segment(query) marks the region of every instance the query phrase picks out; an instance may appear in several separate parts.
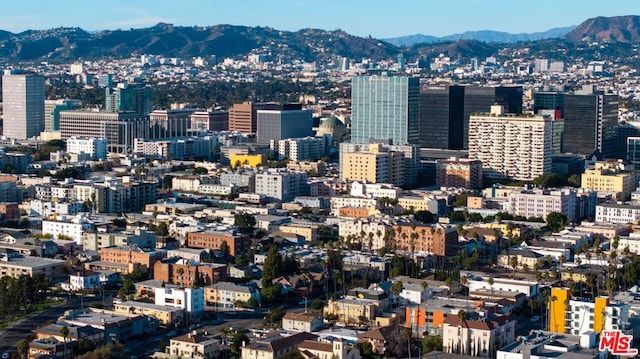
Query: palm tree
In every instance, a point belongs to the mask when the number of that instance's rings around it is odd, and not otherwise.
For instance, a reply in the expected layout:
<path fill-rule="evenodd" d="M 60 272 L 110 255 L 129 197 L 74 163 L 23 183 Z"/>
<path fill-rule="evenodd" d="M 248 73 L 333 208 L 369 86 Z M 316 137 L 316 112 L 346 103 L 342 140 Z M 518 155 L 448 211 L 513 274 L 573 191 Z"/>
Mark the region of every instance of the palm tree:
<path fill-rule="evenodd" d="M 466 331 L 466 336 L 464 345 L 463 347 L 460 343 L 460 354 L 467 354 L 469 350 L 469 331 L 468 324 L 466 320 L 466 315 L 467 315 L 466 311 L 462 309 L 458 311 L 457 316 L 461 321 L 462 324 L 464 324 Z"/>
<path fill-rule="evenodd" d="M 17 348 L 18 352 L 21 356 L 21 358 L 26 358 L 29 351 L 29 343 L 25 338 L 18 343 Z"/>
<path fill-rule="evenodd" d="M 490 286 L 491 296 L 493 299 L 493 291 L 494 279 L 493 277 L 489 277 L 487 281 Z"/>
<path fill-rule="evenodd" d="M 65 325 L 61 327 L 59 331 L 61 336 L 63 336 L 64 342 L 64 347 L 63 358 L 66 358 L 67 343 L 67 339 L 69 335 L 69 328 Z"/>

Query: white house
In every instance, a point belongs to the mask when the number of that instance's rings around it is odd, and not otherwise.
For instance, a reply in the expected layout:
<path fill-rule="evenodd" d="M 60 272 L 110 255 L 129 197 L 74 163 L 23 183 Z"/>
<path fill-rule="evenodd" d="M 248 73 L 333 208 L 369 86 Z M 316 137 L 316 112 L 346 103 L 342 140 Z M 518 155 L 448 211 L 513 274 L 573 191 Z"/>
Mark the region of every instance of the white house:
<path fill-rule="evenodd" d="M 310 314 L 306 313 L 299 313 L 287 312 L 283 318 L 282 324 L 282 328 L 286 330 L 296 331 L 313 332 L 320 330 L 324 327 L 323 319 L 315 315 Z"/>
<path fill-rule="evenodd" d="M 69 275 L 69 283 L 64 283 L 61 285 L 63 289 L 69 291 L 73 291 L 91 289 L 97 289 L 101 288 L 101 273 L 96 272 L 92 271 L 85 271 L 83 272 L 77 272 Z"/>

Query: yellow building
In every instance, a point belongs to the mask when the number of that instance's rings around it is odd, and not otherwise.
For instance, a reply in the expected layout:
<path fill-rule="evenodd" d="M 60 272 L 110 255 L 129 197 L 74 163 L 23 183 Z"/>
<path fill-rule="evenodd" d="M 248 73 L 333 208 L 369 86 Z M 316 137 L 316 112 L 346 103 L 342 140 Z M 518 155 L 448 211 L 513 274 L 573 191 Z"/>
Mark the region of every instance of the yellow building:
<path fill-rule="evenodd" d="M 313 225 L 309 225 L 297 224 L 290 223 L 282 225 L 276 227 L 280 232 L 287 233 L 295 234 L 304 237 L 307 242 L 315 241 L 317 232 L 317 226 Z"/>
<path fill-rule="evenodd" d="M 338 321 L 349 325 L 360 324 L 361 320 L 363 320 L 367 323 L 375 322 L 377 310 L 376 304 L 372 301 L 361 299 L 342 298 L 337 300 L 329 300 L 325 307 L 323 312 L 325 316 L 329 314 L 337 315 Z"/>
<path fill-rule="evenodd" d="M 126 302 L 114 304 L 114 312 L 121 314 L 140 314 L 156 318 L 161 324 L 168 326 L 173 326 L 181 324 L 184 324 L 185 320 L 184 315 L 184 311 L 182 308 L 163 306 L 145 302 L 127 301 Z"/>
<path fill-rule="evenodd" d="M 521 229 L 513 224 L 493 222 L 494 223 L 490 223 L 484 224 L 485 229 L 486 228 L 493 229 L 497 229 L 504 235 L 510 238 L 515 237 L 520 237 L 521 235 Z"/>
<path fill-rule="evenodd" d="M 624 303 L 611 303 L 608 297 L 600 296 L 592 300 L 588 299 L 570 299 L 570 288 L 552 288 L 549 299 L 549 315 L 550 331 L 557 333 L 579 335 L 589 332 L 601 333 L 604 330 L 626 330 L 630 329 L 628 304 Z"/>
<path fill-rule="evenodd" d="M 581 181 L 582 188 L 589 189 L 597 191 L 599 196 L 611 194 L 615 200 L 626 200 L 630 198 L 631 192 L 635 190 L 636 184 L 636 176 L 632 168 L 627 168 L 627 165 L 619 162 L 596 162 L 594 168 L 588 169 L 582 174 Z"/>
<path fill-rule="evenodd" d="M 396 185 L 403 185 L 405 180 L 404 175 L 404 154 L 400 152 L 385 151 L 381 144 L 371 144 L 368 151 L 348 153 L 344 153 L 340 162 L 342 180 L 357 181 L 365 181 L 369 183 L 386 183 Z"/>
<path fill-rule="evenodd" d="M 230 164 L 232 168 L 240 166 L 249 166 L 255 168 L 263 165 L 265 161 L 265 156 L 261 154 L 250 155 L 248 154 L 230 154 Z"/>

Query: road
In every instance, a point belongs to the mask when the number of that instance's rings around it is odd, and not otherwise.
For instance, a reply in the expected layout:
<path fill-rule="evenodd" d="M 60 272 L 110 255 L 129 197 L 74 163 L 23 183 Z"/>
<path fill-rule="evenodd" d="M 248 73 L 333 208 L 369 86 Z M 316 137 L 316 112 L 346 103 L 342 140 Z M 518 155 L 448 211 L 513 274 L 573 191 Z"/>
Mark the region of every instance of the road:
<path fill-rule="evenodd" d="M 80 307 L 81 297 L 73 297 L 67 299 L 65 304 L 53 307 L 47 309 L 33 314 L 26 318 L 22 319 L 6 328 L 4 331 L 0 332 L 0 352 L 14 351 L 16 348 L 18 343 L 35 329 L 43 324 L 47 322 L 55 322 L 67 310 L 72 309 L 76 309 Z M 86 297 L 83 302 L 87 303 L 90 298 Z"/>

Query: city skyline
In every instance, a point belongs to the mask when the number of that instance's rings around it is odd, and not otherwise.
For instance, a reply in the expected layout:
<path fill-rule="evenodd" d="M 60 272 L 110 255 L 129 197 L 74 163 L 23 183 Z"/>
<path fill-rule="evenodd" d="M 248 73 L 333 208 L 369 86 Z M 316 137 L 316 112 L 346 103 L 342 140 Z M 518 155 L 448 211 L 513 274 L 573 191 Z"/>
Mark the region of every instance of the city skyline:
<path fill-rule="evenodd" d="M 635 15 L 638 6 L 632 2 L 617 0 L 606 2 L 568 0 L 560 2 L 548 0 L 539 0 L 535 6 L 528 6 L 527 3 L 498 0 L 486 4 L 478 0 L 458 0 L 434 3 L 417 0 L 407 0 L 394 6 L 380 0 L 367 1 L 366 6 L 359 2 L 341 3 L 335 0 L 320 2 L 308 0 L 251 0 L 210 2 L 205 0 L 191 0 L 179 3 L 165 0 L 127 2 L 120 0 L 93 3 L 89 6 L 77 0 L 58 2 L 42 2 L 34 0 L 26 0 L 19 2 L 0 0 L 0 30 L 19 32 L 31 29 L 39 30 L 60 27 L 80 27 L 88 31 L 93 31 L 149 27 L 161 22 L 182 26 L 208 26 L 222 24 L 253 26 L 268 26 L 279 30 L 292 31 L 310 27 L 330 30 L 341 29 L 353 35 L 386 38 L 417 34 L 444 36 L 467 31 L 492 30 L 513 33 L 527 33 L 545 31 L 553 28 L 577 25 L 589 18 L 600 16 Z"/>

